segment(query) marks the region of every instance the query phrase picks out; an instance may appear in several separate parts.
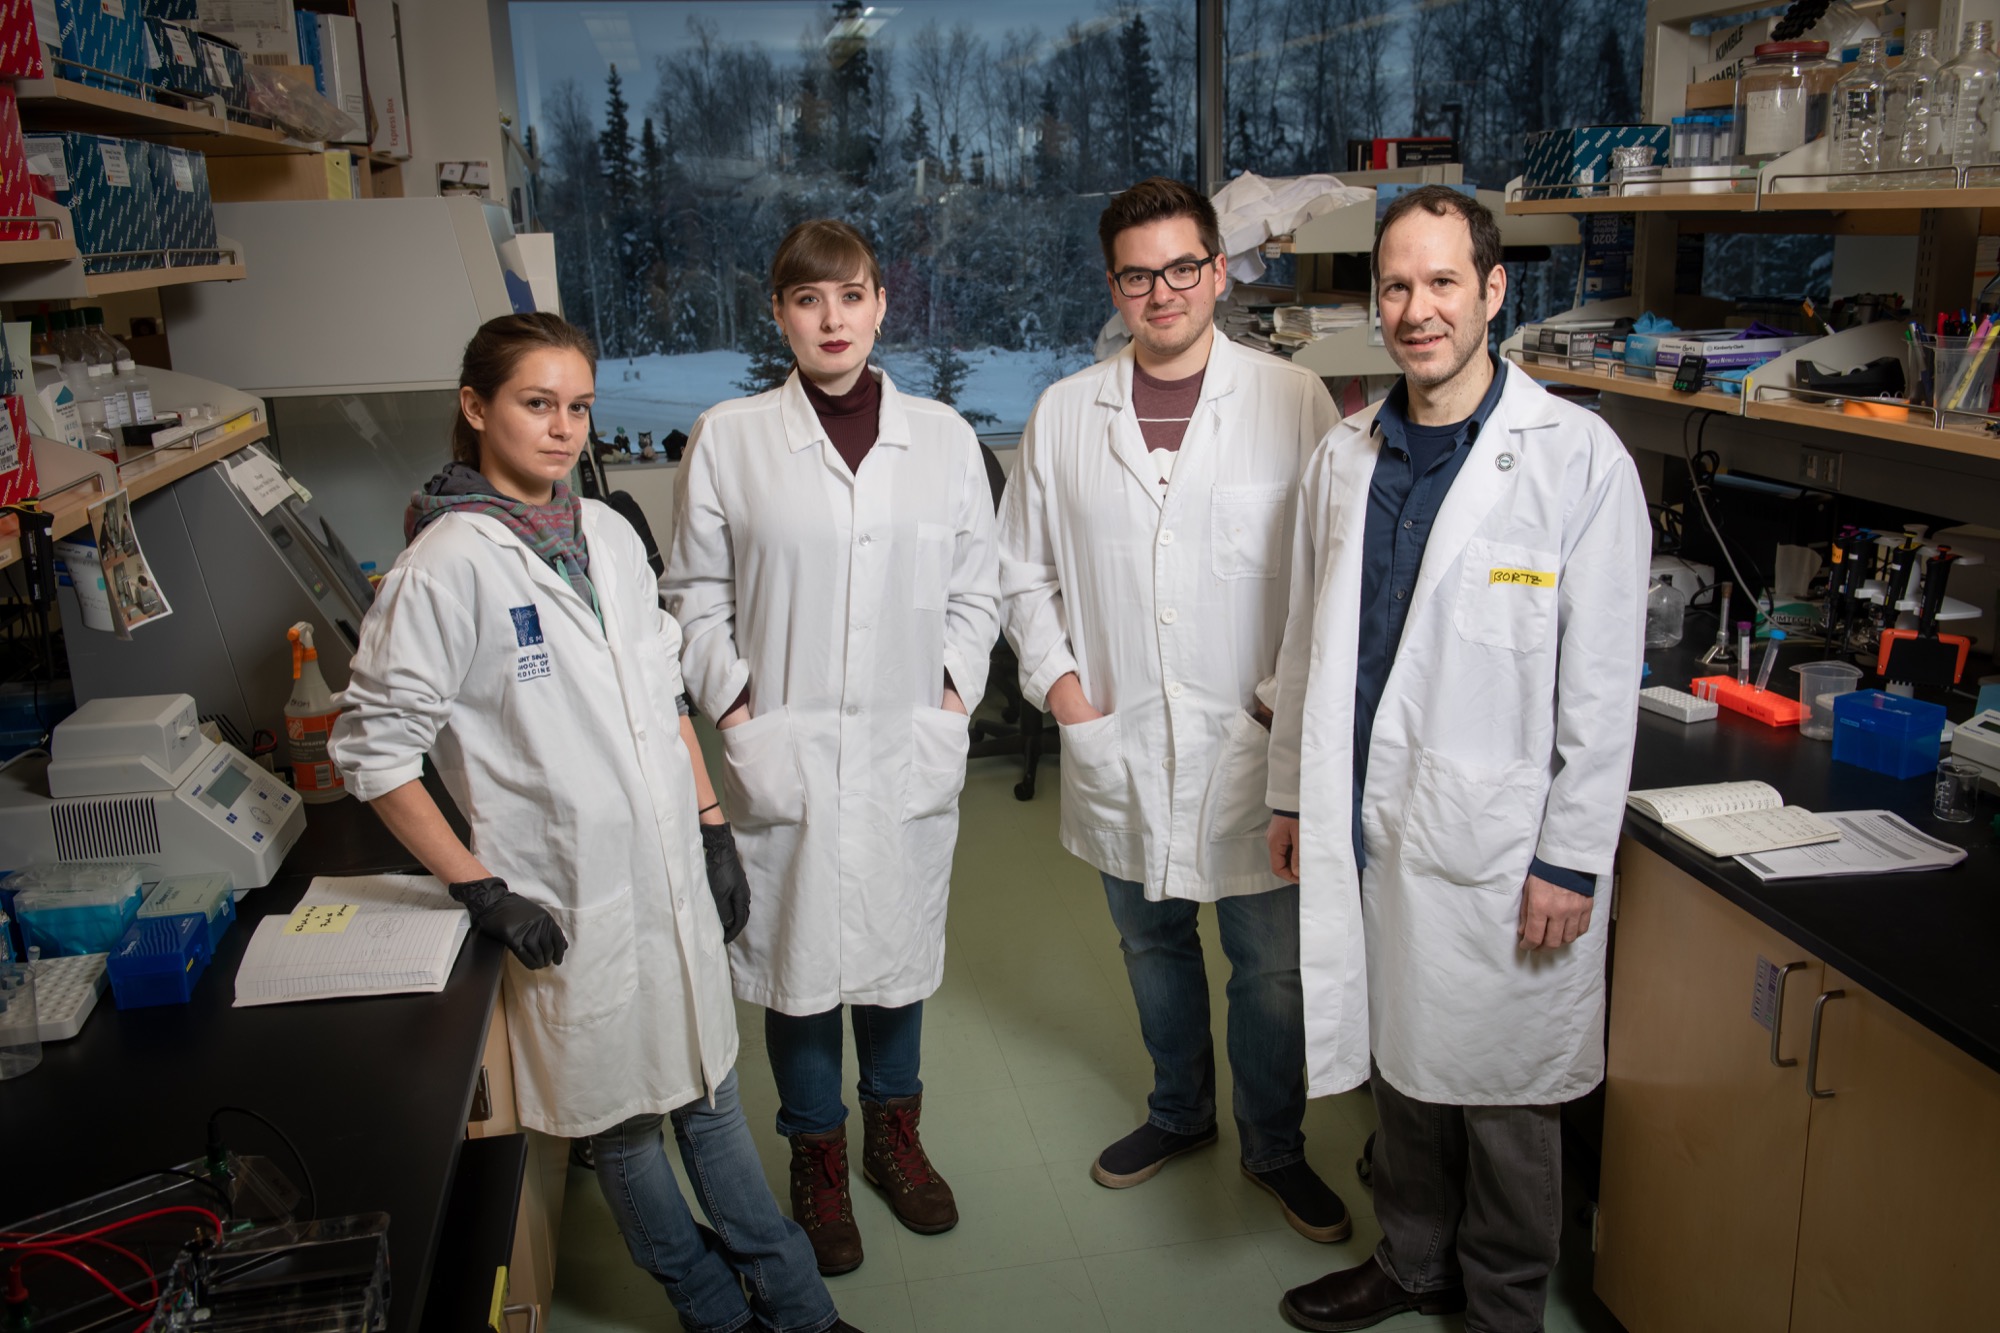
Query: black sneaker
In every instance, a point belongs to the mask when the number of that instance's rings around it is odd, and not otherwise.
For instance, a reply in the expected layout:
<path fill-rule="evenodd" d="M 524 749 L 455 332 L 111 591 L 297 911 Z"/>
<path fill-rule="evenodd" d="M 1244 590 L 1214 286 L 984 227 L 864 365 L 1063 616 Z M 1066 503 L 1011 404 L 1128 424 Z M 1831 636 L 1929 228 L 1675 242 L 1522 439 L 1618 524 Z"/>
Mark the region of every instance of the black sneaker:
<path fill-rule="evenodd" d="M 1289 1225 L 1301 1235 L 1316 1242 L 1333 1243 L 1347 1240 L 1352 1234 L 1352 1220 L 1343 1202 L 1304 1160 L 1289 1165 L 1259 1172 L 1243 1166 L 1243 1175 L 1278 1200 Z"/>
<path fill-rule="evenodd" d="M 1116 1189 L 1128 1188 L 1151 1178 L 1170 1159 L 1217 1142 L 1217 1131 L 1212 1127 L 1200 1134 L 1184 1135 L 1161 1129 L 1148 1123 L 1103 1150 L 1090 1168 L 1091 1178 L 1104 1187 Z"/>

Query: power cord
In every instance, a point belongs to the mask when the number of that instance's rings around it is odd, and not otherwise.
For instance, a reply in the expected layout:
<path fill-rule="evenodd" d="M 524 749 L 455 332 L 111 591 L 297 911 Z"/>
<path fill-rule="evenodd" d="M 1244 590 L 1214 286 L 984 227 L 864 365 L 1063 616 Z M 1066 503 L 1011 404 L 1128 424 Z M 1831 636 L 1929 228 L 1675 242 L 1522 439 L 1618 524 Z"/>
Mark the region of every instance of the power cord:
<path fill-rule="evenodd" d="M 1720 414 L 1710 410 L 1702 410 L 1692 448 L 1689 443 L 1687 420 L 1683 424 L 1683 440 L 1684 456 L 1691 485 L 1700 511 L 1736 581 L 1736 587 L 1751 597 L 1754 608 L 1759 599 L 1758 586 L 1745 579 L 1737 566 L 1732 552 L 1706 503 L 1705 493 L 1720 462 L 1719 454 L 1700 449 L 1701 438 L 1709 419 Z M 1706 463 L 1708 481 L 1704 479 L 1698 465 L 1703 465 L 1703 459 Z"/>
<path fill-rule="evenodd" d="M 245 1107 L 224 1105 L 217 1107 L 211 1114 L 207 1128 L 208 1150 L 212 1169 L 220 1172 L 226 1159 L 226 1148 L 221 1139 L 218 1123 L 224 1114 L 236 1114 L 258 1122 L 278 1137 L 297 1166 L 302 1176 L 306 1198 L 306 1214 L 304 1220 L 314 1220 L 318 1217 L 316 1185 L 305 1159 L 289 1136 L 271 1120 L 257 1112 Z"/>

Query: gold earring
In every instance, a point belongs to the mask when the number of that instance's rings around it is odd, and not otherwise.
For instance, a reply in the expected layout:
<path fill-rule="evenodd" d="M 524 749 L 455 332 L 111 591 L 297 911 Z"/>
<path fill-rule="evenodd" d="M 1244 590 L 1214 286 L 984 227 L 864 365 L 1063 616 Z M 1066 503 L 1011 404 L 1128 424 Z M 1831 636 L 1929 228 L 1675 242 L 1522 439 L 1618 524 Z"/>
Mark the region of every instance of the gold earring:
<path fill-rule="evenodd" d="M 874 331 L 875 338 L 879 340 L 882 333 L 882 324 L 878 321 Z"/>

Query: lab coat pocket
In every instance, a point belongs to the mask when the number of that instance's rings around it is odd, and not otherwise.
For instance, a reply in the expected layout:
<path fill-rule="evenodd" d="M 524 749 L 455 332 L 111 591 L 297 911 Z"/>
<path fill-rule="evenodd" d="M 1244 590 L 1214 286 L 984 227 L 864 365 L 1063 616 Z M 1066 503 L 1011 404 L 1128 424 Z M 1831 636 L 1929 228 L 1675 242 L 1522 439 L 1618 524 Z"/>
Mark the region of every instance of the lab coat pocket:
<path fill-rule="evenodd" d="M 1211 525 L 1212 571 L 1221 579 L 1276 578 L 1281 568 L 1286 538 L 1284 519 L 1290 486 L 1236 487 L 1215 487 L 1212 492 Z"/>
<path fill-rule="evenodd" d="M 1542 769 L 1526 763 L 1494 768 L 1468 763 L 1425 749 L 1418 759 L 1418 771 L 1402 825 L 1403 868 L 1414 878 L 1502 893 L 1520 892 L 1539 833 L 1546 776 Z"/>
<path fill-rule="evenodd" d="M 946 709 L 918 706 L 913 713 L 913 761 L 908 770 L 903 819 L 909 821 L 952 812 L 965 782 L 969 738 L 968 716 Z"/>
<path fill-rule="evenodd" d="M 947 603 L 955 531 L 948 525 L 921 522 L 916 525 L 917 534 L 912 604 L 916 610 L 943 611 Z"/>
<path fill-rule="evenodd" d="M 535 970 L 515 966 L 514 975 L 544 1029 L 559 1031 L 586 1028 L 602 1023 L 629 1006 L 636 989 L 635 928 L 632 893 L 628 888 L 609 900 L 579 909 L 549 908 L 569 942 L 562 964 Z"/>
<path fill-rule="evenodd" d="M 1202 826 L 1210 843 L 1264 835 L 1272 815 L 1265 799 L 1268 783 L 1269 733 L 1248 713 L 1238 710 L 1230 719 L 1223 738 L 1217 763 L 1205 797 Z"/>
<path fill-rule="evenodd" d="M 1121 714 L 1114 713 L 1072 726 L 1060 726 L 1064 816 L 1088 828 L 1123 829 L 1132 826 L 1134 795 L 1123 754 Z"/>
<path fill-rule="evenodd" d="M 1518 652 L 1533 652 L 1553 640 L 1556 616 L 1558 561 L 1554 553 L 1474 538 L 1466 543 L 1454 616 L 1457 633 L 1468 641 Z"/>
<path fill-rule="evenodd" d="M 805 792 L 790 711 L 781 709 L 720 732 L 724 754 L 723 791 L 725 810 L 733 823 L 745 828 L 803 823 L 806 813 Z"/>

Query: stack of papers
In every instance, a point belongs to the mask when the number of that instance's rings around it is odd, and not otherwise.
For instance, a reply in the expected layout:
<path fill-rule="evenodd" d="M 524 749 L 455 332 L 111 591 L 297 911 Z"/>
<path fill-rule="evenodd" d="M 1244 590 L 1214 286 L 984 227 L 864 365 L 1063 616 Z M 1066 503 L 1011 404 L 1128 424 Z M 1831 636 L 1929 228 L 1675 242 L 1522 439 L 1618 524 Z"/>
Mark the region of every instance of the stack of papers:
<path fill-rule="evenodd" d="M 349 878 L 315 878 L 292 914 L 261 919 L 236 974 L 235 1006 L 241 1007 L 315 999 L 442 990 L 471 924 L 466 910 L 451 900 L 438 880 L 430 876 L 381 875 Z"/>
<path fill-rule="evenodd" d="M 1967 851 L 1926 835 L 1889 811 L 1872 810 L 1830 813 L 1823 817 L 1842 835 L 1837 842 L 1737 856 L 1737 860 L 1763 880 L 1882 874 L 1944 869 L 1965 860 Z"/>
<path fill-rule="evenodd" d="M 1646 790 L 1628 794 L 1629 806 L 1661 822 L 1666 830 L 1692 843 L 1710 856 L 1721 858 L 1835 841 L 1842 836 L 1840 830 L 1809 811 L 1785 805 L 1781 794 L 1765 782 L 1749 781 Z"/>
<path fill-rule="evenodd" d="M 1281 345 L 1301 346 L 1343 329 L 1362 327 L 1367 323 L 1367 308 L 1358 304 L 1340 304 L 1327 306 L 1280 305 L 1274 312 L 1275 329 L 1271 336 L 1273 341 Z"/>

